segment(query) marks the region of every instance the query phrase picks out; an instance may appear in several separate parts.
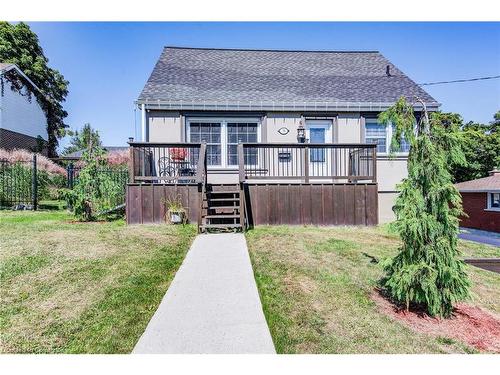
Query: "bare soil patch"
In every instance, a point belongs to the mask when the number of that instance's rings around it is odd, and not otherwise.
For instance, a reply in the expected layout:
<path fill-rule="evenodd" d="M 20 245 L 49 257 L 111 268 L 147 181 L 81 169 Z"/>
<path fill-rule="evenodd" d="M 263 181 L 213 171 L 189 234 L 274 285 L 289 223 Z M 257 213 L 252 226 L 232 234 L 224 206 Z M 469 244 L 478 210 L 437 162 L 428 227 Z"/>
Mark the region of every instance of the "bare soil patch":
<path fill-rule="evenodd" d="M 452 317 L 448 319 L 436 318 L 428 315 L 421 311 L 407 311 L 394 304 L 378 292 L 374 292 L 371 297 L 381 312 L 402 323 L 419 333 L 423 333 L 439 337 L 451 338 L 465 343 L 479 350 L 496 353 L 500 353 L 500 318 L 492 314 L 485 311 L 479 307 L 469 305 L 465 303 L 460 303 L 456 306 Z"/>

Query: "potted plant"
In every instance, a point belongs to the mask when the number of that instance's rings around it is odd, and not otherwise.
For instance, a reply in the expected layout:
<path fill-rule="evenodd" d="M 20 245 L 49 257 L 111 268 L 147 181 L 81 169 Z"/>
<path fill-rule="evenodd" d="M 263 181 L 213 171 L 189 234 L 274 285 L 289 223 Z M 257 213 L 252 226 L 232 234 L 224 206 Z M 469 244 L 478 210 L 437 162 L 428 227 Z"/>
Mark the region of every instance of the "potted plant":
<path fill-rule="evenodd" d="M 171 224 L 185 224 L 187 221 L 187 213 L 186 208 L 184 208 L 181 201 L 179 197 L 175 199 L 166 199 L 165 203 L 167 211 L 166 214 L 166 221 Z"/>

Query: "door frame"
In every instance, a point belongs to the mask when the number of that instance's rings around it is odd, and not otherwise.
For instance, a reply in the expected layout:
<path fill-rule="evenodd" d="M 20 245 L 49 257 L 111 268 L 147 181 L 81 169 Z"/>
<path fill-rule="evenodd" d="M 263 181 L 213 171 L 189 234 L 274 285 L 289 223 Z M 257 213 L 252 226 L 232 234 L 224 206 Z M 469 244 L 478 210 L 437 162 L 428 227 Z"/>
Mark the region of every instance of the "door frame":
<path fill-rule="evenodd" d="M 321 128 L 325 129 L 325 144 L 329 144 L 333 143 L 333 121 L 331 120 L 307 120 L 305 121 L 306 135 L 306 139 L 310 141 L 310 128 Z"/>

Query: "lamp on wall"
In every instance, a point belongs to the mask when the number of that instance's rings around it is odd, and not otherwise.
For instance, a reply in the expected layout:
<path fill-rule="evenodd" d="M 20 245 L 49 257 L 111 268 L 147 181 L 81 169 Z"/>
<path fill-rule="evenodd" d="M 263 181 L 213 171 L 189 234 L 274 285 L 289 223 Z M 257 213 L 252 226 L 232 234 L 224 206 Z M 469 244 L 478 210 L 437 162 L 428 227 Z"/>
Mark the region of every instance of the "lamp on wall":
<path fill-rule="evenodd" d="M 305 143 L 306 139 L 305 128 L 302 123 L 301 121 L 297 129 L 297 139 L 298 143 Z"/>

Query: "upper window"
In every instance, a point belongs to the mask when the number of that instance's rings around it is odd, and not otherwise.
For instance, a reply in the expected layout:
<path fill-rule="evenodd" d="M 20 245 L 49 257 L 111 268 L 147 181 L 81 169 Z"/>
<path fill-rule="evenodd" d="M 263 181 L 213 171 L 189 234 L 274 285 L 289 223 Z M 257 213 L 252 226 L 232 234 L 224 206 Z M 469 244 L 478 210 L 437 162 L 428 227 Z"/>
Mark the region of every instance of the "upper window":
<path fill-rule="evenodd" d="M 373 143 L 377 144 L 377 153 L 389 153 L 394 127 L 395 126 L 387 126 L 378 122 L 377 118 L 365 118 L 365 138 L 367 143 Z M 410 147 L 409 143 L 403 139 L 401 142 L 401 148 L 395 152 L 407 153 Z"/>
<path fill-rule="evenodd" d="M 496 209 L 500 210 L 500 193 L 489 193 L 489 204 L 488 208 L 492 209 Z"/>

